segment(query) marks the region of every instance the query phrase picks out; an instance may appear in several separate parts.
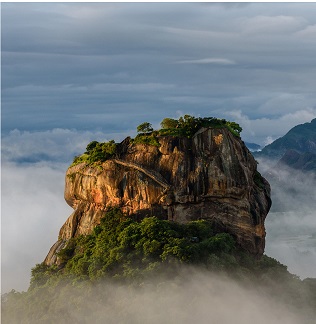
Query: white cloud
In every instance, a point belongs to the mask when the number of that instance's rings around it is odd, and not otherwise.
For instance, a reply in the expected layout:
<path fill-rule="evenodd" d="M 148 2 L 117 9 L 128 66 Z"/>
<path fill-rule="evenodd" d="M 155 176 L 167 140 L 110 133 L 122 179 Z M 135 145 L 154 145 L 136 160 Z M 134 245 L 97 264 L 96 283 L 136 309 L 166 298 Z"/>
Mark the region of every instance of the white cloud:
<path fill-rule="evenodd" d="M 311 210 L 304 209 L 304 212 L 300 211 L 276 212 L 270 212 L 266 220 L 266 230 L 267 234 L 266 239 L 266 254 L 276 259 L 282 263 L 287 265 L 290 272 L 299 276 L 303 279 L 307 277 L 316 278 L 316 225 L 315 221 L 316 217 L 316 213 Z M 298 199 L 293 198 L 296 204 L 300 204 Z"/>
<path fill-rule="evenodd" d="M 307 24 L 307 20 L 302 17 L 289 16 L 281 15 L 271 16 L 259 15 L 254 17 L 241 19 L 242 30 L 248 34 L 269 34 L 269 36 L 273 36 L 280 33 L 284 33 L 296 31 L 301 28 Z"/>
<path fill-rule="evenodd" d="M 236 64 L 236 62 L 232 60 L 224 58 L 204 58 L 204 59 L 186 60 L 179 61 L 176 63 L 183 64 L 209 64 L 226 65 L 232 65 Z"/>
<path fill-rule="evenodd" d="M 271 136 L 267 136 L 264 142 L 264 146 L 271 144 L 275 139 L 274 140 Z"/>
<path fill-rule="evenodd" d="M 6 161 L 37 162 L 43 160 L 71 162 L 74 156 L 83 153 L 88 143 L 94 140 L 104 142 L 112 139 L 114 134 L 106 134 L 101 132 L 85 131 L 81 131 L 66 129 L 57 128 L 50 130 L 37 132 L 21 131 L 16 129 L 12 131 L 7 135 L 2 137 L 2 158 Z M 119 140 L 117 133 L 115 136 L 115 140 Z"/>
<path fill-rule="evenodd" d="M 300 109 L 306 108 L 307 106 L 307 110 L 311 110 L 308 107 L 312 106 L 315 102 L 313 98 L 308 98 L 305 94 L 299 93 L 279 93 L 275 94 L 258 107 L 258 112 L 262 114 L 269 115 L 274 115 L 278 116 L 287 114 L 292 113 L 296 113 Z"/>
<path fill-rule="evenodd" d="M 43 261 L 50 248 L 57 240 L 59 229 L 71 213 L 72 209 L 65 203 L 63 196 L 65 171 L 68 165 L 55 163 L 54 164 L 44 163 L 33 164 L 27 166 L 4 162 L 2 165 L 2 171 L 1 184 L 2 188 L 1 199 L 1 229 L 2 235 L 1 239 L 2 275 L 2 290 L 3 292 L 13 289 L 19 290 L 28 288 L 31 268 Z"/>
<path fill-rule="evenodd" d="M 248 324 L 256 323 L 261 324 L 277 324 L 281 323 L 292 324 L 310 323 L 310 312 L 306 311 L 304 306 L 300 308 L 296 305 L 291 305 L 282 291 L 275 295 L 258 285 L 251 286 L 249 282 L 243 284 L 222 275 L 188 267 L 179 272 L 176 279 L 165 279 L 162 283 L 159 277 L 144 282 L 141 286 L 131 285 L 120 285 L 108 280 L 89 285 L 88 289 L 68 286 L 58 290 L 52 297 L 44 295 L 46 290 L 36 292 L 36 296 L 42 296 L 43 300 L 51 302 L 53 307 L 48 307 L 48 318 L 53 315 L 51 309 L 55 310 L 62 308 L 63 313 L 67 314 L 67 322 L 72 323 L 90 322 L 95 323 L 149 323 L 153 324 L 168 323 L 176 323 L 189 324 L 193 323 Z M 11 323 L 16 323 L 12 317 Z M 299 295 L 304 294 L 301 290 Z M 14 307 L 11 302 L 10 307 Z"/>
<path fill-rule="evenodd" d="M 304 29 L 297 32 L 296 35 L 297 36 L 301 38 L 315 42 L 316 36 L 316 25 L 310 25 L 305 28 Z"/>
<path fill-rule="evenodd" d="M 283 168 L 277 170 L 276 176 L 278 180 L 270 180 L 272 196 L 272 207 L 271 211 L 268 215 L 265 222 L 267 235 L 266 240 L 266 253 L 270 256 L 275 258 L 282 263 L 287 265 L 290 272 L 298 275 L 302 278 L 311 277 L 316 277 L 316 199 L 316 177 L 311 174 L 307 175 L 291 168 Z M 275 170 L 275 164 L 259 157 L 259 170 L 264 174 L 268 174 Z M 267 178 L 269 181 L 269 174 Z"/>
<path fill-rule="evenodd" d="M 276 139 L 279 137 L 283 136 L 292 128 L 297 125 L 302 123 L 309 122 L 316 117 L 316 109 L 308 108 L 306 109 L 298 110 L 290 113 L 286 113 L 280 116 L 271 118 L 265 117 L 253 119 L 249 118 L 247 115 L 243 114 L 241 110 L 237 110 L 228 112 L 225 114 L 240 124 L 243 129 L 241 135 L 243 139 L 249 142 L 255 141 L 260 145 L 264 145 L 268 139 Z"/>

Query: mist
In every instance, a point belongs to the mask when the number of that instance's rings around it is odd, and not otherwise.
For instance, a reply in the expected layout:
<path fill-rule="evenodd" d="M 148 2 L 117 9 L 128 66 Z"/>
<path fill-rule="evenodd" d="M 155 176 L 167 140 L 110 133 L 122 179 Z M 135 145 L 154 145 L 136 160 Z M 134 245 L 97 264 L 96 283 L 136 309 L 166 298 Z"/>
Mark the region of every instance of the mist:
<path fill-rule="evenodd" d="M 302 278 L 311 277 L 316 277 L 316 178 L 314 174 L 310 173 L 306 173 L 284 166 L 281 168 L 275 168 L 276 163 L 268 160 L 259 159 L 259 169 L 269 182 L 271 186 L 272 202 L 272 207 L 266 219 L 265 225 L 267 234 L 266 239 L 266 246 L 265 253 L 270 256 L 275 258 L 282 263 L 287 265 L 290 272 L 294 273 Z"/>
<path fill-rule="evenodd" d="M 42 293 L 37 293 L 36 300 L 29 300 L 39 309 L 45 305 L 45 312 L 42 312 L 42 318 L 33 317 L 32 323 L 47 322 L 72 323 L 179 323 L 187 324 L 196 323 L 218 323 L 253 324 L 280 323 L 295 324 L 310 323 L 310 313 L 298 310 L 298 305 L 290 306 L 283 302 L 279 296 L 272 295 L 262 288 L 239 283 L 222 275 L 203 271 L 189 267 L 182 270 L 175 279 L 162 281 L 158 278 L 147 281 L 139 287 L 116 284 L 110 281 L 97 284 L 93 286 L 89 285 L 79 288 L 68 285 L 60 288 L 58 296 L 46 290 Z M 11 324 L 19 323 L 17 314 L 9 320 Z M 25 323 L 29 323 L 25 318 Z"/>
<path fill-rule="evenodd" d="M 110 287 L 112 291 L 108 297 L 111 302 L 105 305 L 101 312 L 96 310 L 96 322 L 102 322 L 105 318 L 107 323 L 116 323 L 120 321 L 127 323 L 230 323 L 250 324 L 255 320 L 257 324 L 280 323 L 281 318 L 284 323 L 302 323 L 302 317 L 298 316 L 279 301 L 275 300 L 269 296 L 261 294 L 258 290 L 244 287 L 236 282 L 221 276 L 192 269 L 188 269 L 177 278 L 176 283 L 164 282 L 155 290 L 155 281 L 140 289 L 133 289 L 129 290 L 125 288 Z"/>
<path fill-rule="evenodd" d="M 15 129 L 2 137 L 2 157 L 4 161 L 8 161 L 15 162 L 19 164 L 26 163 L 28 164 L 42 162 L 63 162 L 69 165 L 72 161 L 75 155 L 82 154 L 85 150 L 88 143 L 94 140 L 105 142 L 113 139 L 116 141 L 120 141 L 124 139 L 125 133 L 117 133 L 113 132 L 109 133 L 105 133 L 100 131 L 78 131 L 74 129 L 70 129 L 54 128 L 55 129 L 34 132 L 22 131 Z"/>
<path fill-rule="evenodd" d="M 59 229 L 70 214 L 72 210 L 64 201 L 63 195 L 64 189 L 64 174 L 66 169 L 66 165 L 57 163 L 53 166 L 48 163 L 40 163 L 22 166 L 14 163 L 6 162 L 2 164 L 2 176 L 1 180 L 2 190 L 2 201 L 1 205 L 2 223 L 2 238 L 1 242 L 2 270 L 2 293 L 12 289 L 21 290 L 26 290 L 29 284 L 31 268 L 43 261 L 51 246 L 57 239 Z"/>

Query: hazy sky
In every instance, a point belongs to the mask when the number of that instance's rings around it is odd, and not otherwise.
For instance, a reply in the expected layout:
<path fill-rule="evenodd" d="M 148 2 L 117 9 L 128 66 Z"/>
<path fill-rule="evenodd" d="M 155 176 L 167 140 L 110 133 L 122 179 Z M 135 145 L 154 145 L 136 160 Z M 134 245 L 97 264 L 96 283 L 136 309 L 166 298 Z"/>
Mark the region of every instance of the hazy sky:
<path fill-rule="evenodd" d="M 137 125 L 148 120 L 156 128 L 164 117 L 178 117 L 186 113 L 198 116 L 213 116 L 238 121 L 243 128 L 242 139 L 262 145 L 284 134 L 292 127 L 316 117 L 316 3 L 252 3 L 248 4 L 180 3 L 1 3 L 1 77 L 2 175 L 1 179 L 2 255 L 2 286 L 4 290 L 27 288 L 31 267 L 43 260 L 50 247 L 57 239 L 59 229 L 72 211 L 63 200 L 64 174 L 74 155 L 82 153 L 90 141 L 122 140 L 125 136 L 135 134 Z M 300 266 L 308 268 L 302 261 L 295 270 Z M 275 255 L 287 255 L 280 250 Z M 274 249 L 270 248 L 269 255 L 273 256 Z M 290 227 L 296 223 L 291 217 Z M 272 242 L 277 247 L 278 241 Z"/>
<path fill-rule="evenodd" d="M 83 130 L 96 130 L 113 133 L 128 129 L 133 131 L 140 122 L 149 121 L 158 127 L 160 121 L 166 116 L 175 117 L 185 113 L 204 116 L 212 116 L 236 120 L 244 127 L 243 139 L 261 144 L 267 140 L 281 136 L 293 126 L 316 117 L 316 54 L 316 3 L 234 3 L 228 4 L 210 3 L 2 3 L 2 132 L 6 134 L 13 129 L 33 131 L 60 128 Z"/>

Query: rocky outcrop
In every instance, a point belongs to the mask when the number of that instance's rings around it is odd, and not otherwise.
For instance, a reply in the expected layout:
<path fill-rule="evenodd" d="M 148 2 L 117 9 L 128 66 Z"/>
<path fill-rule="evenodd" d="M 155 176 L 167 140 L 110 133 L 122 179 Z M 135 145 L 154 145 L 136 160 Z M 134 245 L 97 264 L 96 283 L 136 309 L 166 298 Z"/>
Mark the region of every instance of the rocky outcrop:
<path fill-rule="evenodd" d="M 118 206 L 128 215 L 132 215 L 138 218 L 154 215 L 161 218 L 183 223 L 193 220 L 206 219 L 212 222 L 215 229 L 233 234 L 240 246 L 251 253 L 260 256 L 264 252 L 265 240 L 265 231 L 264 222 L 271 205 L 269 184 L 257 171 L 257 163 L 242 141 L 225 128 L 202 128 L 191 138 L 159 137 L 160 147 L 141 144 L 131 144 L 128 138 L 119 145 L 117 157 L 109 160 L 96 167 L 89 166 L 83 163 L 69 168 L 66 175 L 65 200 L 75 210 L 60 230 L 58 241 L 51 249 L 45 260 L 46 265 L 57 262 L 56 251 L 61 249 L 70 238 L 83 234 L 89 234 L 99 222 L 106 208 L 110 206 Z"/>

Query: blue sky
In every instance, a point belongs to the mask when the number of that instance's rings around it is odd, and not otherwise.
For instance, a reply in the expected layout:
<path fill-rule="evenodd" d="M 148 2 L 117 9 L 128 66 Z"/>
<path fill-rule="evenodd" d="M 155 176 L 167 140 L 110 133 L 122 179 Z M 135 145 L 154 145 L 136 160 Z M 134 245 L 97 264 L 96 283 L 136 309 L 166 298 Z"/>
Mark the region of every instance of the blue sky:
<path fill-rule="evenodd" d="M 237 121 L 243 128 L 242 139 L 263 145 L 283 135 L 295 125 L 310 121 L 316 117 L 316 3 L 65 3 L 1 3 L 1 137 L 2 165 L 1 169 L 2 263 L 3 289 L 27 289 L 31 266 L 42 261 L 57 237 L 59 229 L 72 211 L 63 200 L 64 174 L 74 155 L 81 153 L 90 141 L 123 140 L 126 135 L 136 135 L 136 126 L 145 121 L 151 122 L 156 129 L 164 117 L 176 118 L 184 114 L 199 116 L 212 116 Z M 302 262 L 302 267 L 309 268 Z"/>

